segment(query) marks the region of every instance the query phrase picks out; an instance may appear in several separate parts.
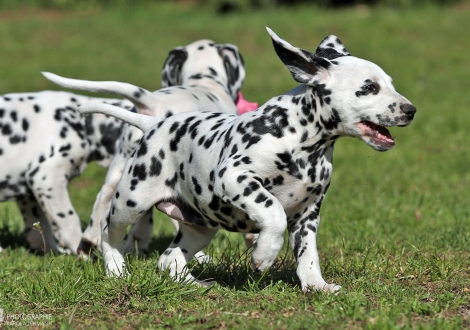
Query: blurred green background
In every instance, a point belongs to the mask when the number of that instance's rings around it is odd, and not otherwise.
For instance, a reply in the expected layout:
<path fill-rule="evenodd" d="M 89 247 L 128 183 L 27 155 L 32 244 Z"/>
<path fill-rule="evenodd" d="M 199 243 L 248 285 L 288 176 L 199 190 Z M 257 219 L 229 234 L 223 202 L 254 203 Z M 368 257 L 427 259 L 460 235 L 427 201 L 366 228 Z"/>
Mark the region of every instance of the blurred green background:
<path fill-rule="evenodd" d="M 470 1 L 394 0 L 372 1 L 295 1 L 295 6 L 289 1 L 158 1 L 142 0 L 134 1 L 0 0 L 0 93 L 36 91 L 59 88 L 42 77 L 39 71 L 49 71 L 63 76 L 83 79 L 124 81 L 152 90 L 160 89 L 160 71 L 169 50 L 204 38 L 237 45 L 245 60 L 247 74 L 243 90 L 245 98 L 261 104 L 297 85 L 274 53 L 266 25 L 293 45 L 312 51 L 326 35 L 336 34 L 353 55 L 378 63 L 393 79 L 397 91 L 407 97 L 419 109 L 410 127 L 390 129 L 397 145 L 390 151 L 380 154 L 358 140 L 345 138 L 336 143 L 332 183 L 321 211 L 322 219 L 318 240 L 325 280 L 342 284 L 349 293 L 337 298 L 313 298 L 285 288 L 274 288 L 271 296 L 289 297 L 300 304 L 312 305 L 312 310 L 297 307 L 304 312 L 296 319 L 321 324 L 360 328 L 366 325 L 376 329 L 408 327 L 439 328 L 448 320 L 454 329 L 469 326 L 470 234 L 470 147 L 468 133 L 470 125 Z M 85 227 L 97 192 L 103 181 L 104 170 L 92 164 L 83 175 L 72 182 L 70 189 L 72 199 Z M 0 285 L 11 286 L 11 293 L 0 303 L 21 310 L 21 301 L 35 307 L 35 295 L 27 296 L 18 279 L 25 264 L 39 263 L 40 257 L 21 257 L 22 262 L 4 260 L 5 275 Z M 1 246 L 13 248 L 8 252 L 14 255 L 24 244 L 21 240 L 21 222 L 13 203 L 1 203 L 0 208 Z M 238 235 L 220 233 L 208 250 L 216 257 L 222 255 L 228 246 L 243 246 Z M 152 252 L 157 254 L 172 236 L 167 222 L 157 222 Z M 290 323 L 277 312 L 241 324 L 253 327 L 262 323 L 288 328 Z M 219 307 L 227 309 L 240 292 L 216 291 L 213 295 L 227 298 Z M 191 319 L 173 319 L 174 313 L 165 308 L 171 326 L 197 322 Z M 282 310 L 282 301 L 266 298 L 266 309 Z M 205 310 L 204 317 L 234 325 L 230 316 L 208 316 Z M 248 294 L 264 290 L 272 284 L 267 280 L 261 288 L 243 287 Z M 57 306 L 55 295 L 40 306 Z M 143 305 L 155 298 L 147 296 L 135 298 Z M 198 303 L 203 306 L 212 299 L 205 296 Z M 191 317 L 200 318 L 199 311 L 192 311 Z M 253 298 L 252 306 L 259 306 L 258 300 Z M 243 299 L 236 308 L 245 308 Z M 85 308 L 80 311 L 85 315 L 90 312 Z M 132 312 L 139 315 L 141 306 Z"/>

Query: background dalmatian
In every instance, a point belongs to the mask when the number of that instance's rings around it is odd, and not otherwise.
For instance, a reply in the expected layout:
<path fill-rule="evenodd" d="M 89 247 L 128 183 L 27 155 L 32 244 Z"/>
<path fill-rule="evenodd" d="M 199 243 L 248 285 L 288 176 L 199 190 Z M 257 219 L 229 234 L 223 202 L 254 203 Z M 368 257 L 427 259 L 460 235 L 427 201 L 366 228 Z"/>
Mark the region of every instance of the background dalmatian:
<path fill-rule="evenodd" d="M 152 116 L 159 121 L 176 113 L 194 111 L 204 111 L 225 112 L 231 114 L 237 114 L 237 101 L 243 111 L 250 107 L 241 95 L 240 91 L 245 76 L 245 72 L 243 59 L 236 46 L 229 44 L 217 44 L 210 40 L 200 40 L 183 47 L 179 47 L 171 51 L 163 67 L 162 74 L 162 84 L 164 88 L 152 93 L 134 85 L 116 82 L 97 82 L 64 78 L 50 73 L 43 73 L 47 78 L 63 87 L 79 89 L 96 92 L 109 92 L 126 98 L 134 103 L 138 113 Z M 108 212 L 113 192 L 123 172 L 126 161 L 142 136 L 142 131 L 134 127 L 127 126 L 120 138 L 117 147 L 118 152 L 113 159 L 106 176 L 105 183 L 99 193 L 95 202 L 89 225 L 83 235 L 78 251 L 86 258 L 95 246 L 100 246 L 100 221 Z M 146 251 L 151 237 L 153 222 L 151 208 L 131 230 L 124 251 L 128 254 L 136 245 L 141 253 Z M 177 221 L 173 221 L 177 231 L 178 227 Z"/>
<path fill-rule="evenodd" d="M 43 91 L 34 93 L 16 93 L 6 94 L 0 97 L 0 201 L 15 200 L 24 218 L 26 238 L 31 248 L 41 253 L 53 251 L 75 253 L 80 241 L 81 231 L 80 221 L 70 201 L 67 190 L 67 186 L 70 180 L 84 171 L 88 162 L 95 160 L 101 165 L 107 167 L 115 153 L 115 143 L 124 126 L 122 121 L 100 114 L 82 115 L 75 110 L 77 105 L 91 101 L 104 102 L 129 109 L 133 106 L 131 102 L 111 99 L 91 98 L 66 92 L 50 91 Z M 32 230 L 32 225 L 39 221 L 46 241 L 45 252 L 42 236 L 36 231 Z"/>
<path fill-rule="evenodd" d="M 285 95 L 275 97 L 255 111 L 241 116 L 207 112 L 178 114 L 163 121 L 153 120 L 144 121 L 143 117 L 112 106 L 99 104 L 82 106 L 79 111 L 111 113 L 146 132 L 127 163 L 124 173 L 116 189 L 103 231 L 102 246 L 107 274 L 111 276 L 125 274 L 122 242 L 126 227 L 133 223 L 154 205 L 160 210 L 183 223 L 170 246 L 159 259 L 159 266 L 175 278 L 200 283 L 183 268 L 193 255 L 205 247 L 219 229 L 248 233 L 259 233 L 252 256 L 253 269 L 263 272 L 274 262 L 283 244 L 283 233 L 287 227 L 292 249 L 298 264 L 297 273 L 303 290 L 315 289 L 329 292 L 338 290 L 340 286 L 326 283 L 321 274 L 316 243 L 316 237 L 320 219 L 320 207 L 330 183 L 334 143 L 342 136 L 356 137 L 378 151 L 387 151 L 395 144 L 386 126 L 406 126 L 412 122 L 416 109 L 407 99 L 395 91 L 390 77 L 376 64 L 350 55 L 336 36 L 328 36 L 322 41 L 314 54 L 291 45 L 269 30 L 276 53 L 300 86 Z"/>

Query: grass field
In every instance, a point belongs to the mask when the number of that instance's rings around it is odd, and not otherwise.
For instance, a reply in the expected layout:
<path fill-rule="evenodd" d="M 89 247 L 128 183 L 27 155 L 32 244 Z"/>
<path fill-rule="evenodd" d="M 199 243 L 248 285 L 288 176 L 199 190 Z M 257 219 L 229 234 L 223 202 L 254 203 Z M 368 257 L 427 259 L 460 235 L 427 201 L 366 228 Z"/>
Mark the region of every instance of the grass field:
<path fill-rule="evenodd" d="M 468 129 L 470 125 L 470 3 L 466 2 L 456 7 L 441 8 L 431 7 L 405 10 L 356 8 L 328 11 L 308 7 L 242 13 L 231 16 L 220 16 L 181 5 L 166 5 L 81 12 L 17 10 L 0 13 L 1 60 L 0 65 L 0 93 L 59 89 L 40 75 L 39 71 L 49 71 L 66 76 L 86 79 L 126 81 L 153 90 L 160 88 L 160 70 L 169 49 L 203 38 L 236 44 L 245 57 L 247 76 L 243 91 L 246 98 L 262 103 L 296 85 L 273 51 L 266 25 L 294 45 L 313 51 L 324 36 L 335 33 L 352 54 L 375 62 L 393 77 L 396 89 L 414 103 L 418 110 L 411 127 L 390 129 L 396 138 L 396 147 L 387 153 L 376 152 L 358 140 L 342 139 L 336 145 L 332 183 L 322 209 L 318 243 L 324 279 L 343 286 L 342 294 L 302 293 L 295 275 L 295 263 L 289 250 L 285 248 L 274 266 L 260 278 L 250 271 L 249 258 L 239 235 L 220 232 L 206 251 L 214 257 L 214 263 L 204 266 L 194 265 L 193 273 L 203 278 L 214 277 L 220 284 L 205 290 L 175 283 L 157 269 L 158 256 L 172 239 L 171 228 L 166 220 L 157 221 L 150 255 L 144 259 L 130 258 L 131 276 L 124 280 L 105 279 L 101 263 L 84 263 L 71 256 L 36 256 L 28 252 L 21 232 L 23 223 L 13 203 L 0 203 L 0 245 L 5 249 L 0 254 L 0 308 L 7 314 L 34 314 L 51 315 L 48 327 L 66 329 L 112 328 L 303 329 L 470 329 L 470 147 Z M 85 227 L 105 171 L 92 163 L 82 177 L 73 181 L 69 189 L 75 206 Z"/>

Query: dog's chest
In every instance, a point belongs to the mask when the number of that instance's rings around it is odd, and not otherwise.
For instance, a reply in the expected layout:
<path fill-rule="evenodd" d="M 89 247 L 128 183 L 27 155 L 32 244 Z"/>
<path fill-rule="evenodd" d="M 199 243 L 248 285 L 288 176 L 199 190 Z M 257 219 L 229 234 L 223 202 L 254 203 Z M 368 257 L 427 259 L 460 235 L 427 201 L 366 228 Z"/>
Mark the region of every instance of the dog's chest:
<path fill-rule="evenodd" d="M 288 216 L 292 213 L 297 212 L 299 208 L 303 208 L 304 205 L 313 203 L 324 195 L 329 185 L 333 169 L 331 156 L 334 148 L 332 147 L 319 157 L 312 157 L 309 159 L 305 156 L 297 158 L 293 157 L 292 162 L 288 169 L 278 165 L 278 170 L 275 175 L 272 175 L 272 184 L 265 187 L 279 200 Z"/>

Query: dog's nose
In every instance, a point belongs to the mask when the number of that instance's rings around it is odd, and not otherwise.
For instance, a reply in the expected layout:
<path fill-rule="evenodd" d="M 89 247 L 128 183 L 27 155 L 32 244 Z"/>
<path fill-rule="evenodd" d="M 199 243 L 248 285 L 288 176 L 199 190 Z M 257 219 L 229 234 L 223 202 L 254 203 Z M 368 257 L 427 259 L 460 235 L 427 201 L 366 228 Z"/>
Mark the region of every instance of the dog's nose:
<path fill-rule="evenodd" d="M 416 107 L 411 104 L 402 104 L 401 103 L 400 108 L 403 112 L 404 113 L 411 119 L 413 118 L 415 113 L 416 113 Z"/>

